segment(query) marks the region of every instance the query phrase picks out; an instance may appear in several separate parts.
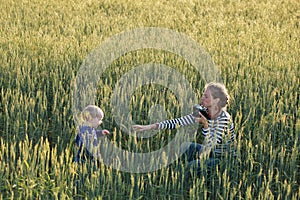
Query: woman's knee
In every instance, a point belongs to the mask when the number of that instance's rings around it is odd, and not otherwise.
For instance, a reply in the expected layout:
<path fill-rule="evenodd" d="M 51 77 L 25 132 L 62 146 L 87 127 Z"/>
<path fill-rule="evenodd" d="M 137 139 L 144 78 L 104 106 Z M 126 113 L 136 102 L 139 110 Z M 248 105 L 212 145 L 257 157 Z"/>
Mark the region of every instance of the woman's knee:
<path fill-rule="evenodd" d="M 189 142 L 185 142 L 183 143 L 182 143 L 180 147 L 180 151 L 181 153 L 185 153 L 192 148 L 193 148 L 194 144 L 194 143 Z"/>

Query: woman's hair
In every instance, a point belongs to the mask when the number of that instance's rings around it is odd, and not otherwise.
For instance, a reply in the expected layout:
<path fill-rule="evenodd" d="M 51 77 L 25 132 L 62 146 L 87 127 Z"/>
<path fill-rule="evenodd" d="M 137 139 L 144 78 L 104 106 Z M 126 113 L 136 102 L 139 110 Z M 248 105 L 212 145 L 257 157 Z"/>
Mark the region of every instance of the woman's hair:
<path fill-rule="evenodd" d="M 218 102 L 218 106 L 221 108 L 226 108 L 229 103 L 230 97 L 226 88 L 224 84 L 220 83 L 212 82 L 205 85 L 205 89 L 208 89 L 210 92 L 213 98 L 218 98 L 221 100 Z"/>
<path fill-rule="evenodd" d="M 102 118 L 104 117 L 104 113 L 103 113 L 102 109 L 97 106 L 93 105 L 87 105 L 89 106 L 85 107 L 81 114 L 84 121 L 88 121 L 94 118 Z"/>

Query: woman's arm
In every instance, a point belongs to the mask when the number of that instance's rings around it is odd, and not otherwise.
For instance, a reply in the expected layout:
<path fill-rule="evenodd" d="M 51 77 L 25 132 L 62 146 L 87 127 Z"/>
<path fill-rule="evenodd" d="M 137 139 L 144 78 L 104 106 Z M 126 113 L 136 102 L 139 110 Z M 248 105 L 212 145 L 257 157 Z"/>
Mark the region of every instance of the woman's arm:
<path fill-rule="evenodd" d="M 160 129 L 158 130 L 165 129 L 174 129 L 184 126 L 190 125 L 195 123 L 195 119 L 192 114 L 190 114 L 179 118 L 175 118 L 170 120 L 166 120 L 158 123 L 147 125 L 134 125 L 132 126 L 135 131 L 140 131 L 153 130 Z"/>
<path fill-rule="evenodd" d="M 169 120 L 161 121 L 163 122 L 158 123 L 158 129 L 174 129 L 178 128 L 182 126 L 185 126 L 193 124 L 196 122 L 195 119 L 195 117 L 191 114 L 187 115 L 182 117 Z"/>
<path fill-rule="evenodd" d="M 140 131 L 154 130 L 158 128 L 158 124 L 156 122 L 155 124 L 145 125 L 134 125 L 131 127 L 135 130 L 133 131 L 142 132 Z"/>

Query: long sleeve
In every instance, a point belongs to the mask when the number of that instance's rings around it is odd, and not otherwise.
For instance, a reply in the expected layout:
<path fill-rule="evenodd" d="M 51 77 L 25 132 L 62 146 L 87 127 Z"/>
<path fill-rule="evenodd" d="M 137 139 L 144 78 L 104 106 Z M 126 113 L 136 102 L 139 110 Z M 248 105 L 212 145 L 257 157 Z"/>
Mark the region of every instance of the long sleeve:
<path fill-rule="evenodd" d="M 208 120 L 208 126 L 210 126 L 206 129 L 202 129 L 202 133 L 205 138 L 205 145 L 211 148 L 215 154 L 217 156 L 222 154 L 226 152 L 232 152 L 235 150 L 231 148 L 235 140 L 234 125 L 229 114 L 227 112 L 223 111 L 218 117 L 217 119 L 213 120 Z"/>
<path fill-rule="evenodd" d="M 187 115 L 182 117 L 169 120 L 161 121 L 163 122 L 158 123 L 158 129 L 174 129 L 178 128 L 182 126 L 185 126 L 190 125 L 195 123 L 195 120 L 192 114 Z"/>

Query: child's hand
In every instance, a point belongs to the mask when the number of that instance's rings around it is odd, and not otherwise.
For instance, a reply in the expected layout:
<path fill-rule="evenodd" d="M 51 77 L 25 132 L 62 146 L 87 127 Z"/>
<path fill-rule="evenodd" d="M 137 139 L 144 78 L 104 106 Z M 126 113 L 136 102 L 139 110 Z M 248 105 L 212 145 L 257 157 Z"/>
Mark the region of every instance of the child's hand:
<path fill-rule="evenodd" d="M 109 135 L 110 133 L 108 130 L 104 129 L 103 131 L 102 129 L 102 134 L 105 135 Z"/>

